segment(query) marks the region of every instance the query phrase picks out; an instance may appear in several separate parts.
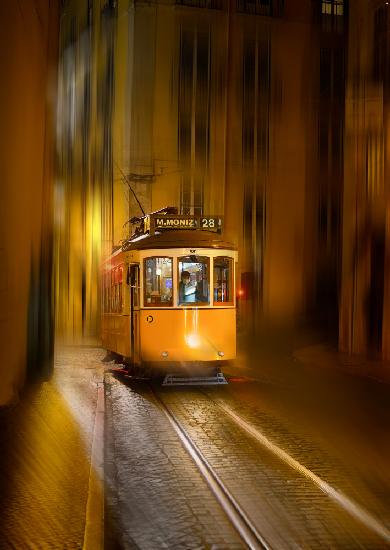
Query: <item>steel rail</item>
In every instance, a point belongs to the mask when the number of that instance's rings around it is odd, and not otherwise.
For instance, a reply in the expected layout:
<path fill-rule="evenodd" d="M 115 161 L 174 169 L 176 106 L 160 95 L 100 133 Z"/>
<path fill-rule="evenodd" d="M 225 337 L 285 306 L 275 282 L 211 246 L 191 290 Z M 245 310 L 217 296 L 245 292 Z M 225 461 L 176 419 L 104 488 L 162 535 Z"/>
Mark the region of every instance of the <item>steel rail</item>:
<path fill-rule="evenodd" d="M 309 480 L 331 499 L 339 505 L 343 510 L 370 530 L 390 543 L 390 531 L 375 517 L 368 511 L 342 492 L 332 486 L 292 457 L 289 454 L 269 440 L 266 436 L 253 426 L 242 418 L 228 406 L 212 398 L 205 392 L 201 390 L 202 394 L 208 397 L 208 399 L 239 427 L 253 438 L 265 448 L 276 456 L 283 462 Z"/>
<path fill-rule="evenodd" d="M 173 413 L 156 392 L 154 388 L 150 386 L 153 395 L 158 406 L 166 416 L 182 443 L 184 447 L 196 465 L 209 487 L 213 494 L 228 517 L 233 526 L 247 546 L 252 550 L 271 550 L 271 546 L 266 541 L 253 524 L 244 511 L 227 488 L 204 456 Z"/>

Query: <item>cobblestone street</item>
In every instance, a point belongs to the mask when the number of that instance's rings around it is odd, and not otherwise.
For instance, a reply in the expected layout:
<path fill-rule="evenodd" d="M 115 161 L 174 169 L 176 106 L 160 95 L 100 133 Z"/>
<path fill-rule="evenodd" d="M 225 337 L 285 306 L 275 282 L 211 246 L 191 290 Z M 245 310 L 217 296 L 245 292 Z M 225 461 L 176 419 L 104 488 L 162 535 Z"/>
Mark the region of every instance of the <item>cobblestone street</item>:
<path fill-rule="evenodd" d="M 1 413 L 3 448 L 1 478 L 3 520 L 0 525 L 0 547 L 22 549 L 70 548 L 100 549 L 239 549 L 247 547 L 161 407 L 167 408 L 225 488 L 272 549 L 307 548 L 362 548 L 378 550 L 390 547 L 388 535 L 390 526 L 389 479 L 382 466 L 388 458 L 388 446 L 375 431 L 369 440 L 349 429 L 346 416 L 338 427 L 334 420 L 340 412 L 336 384 L 332 381 L 335 400 L 326 421 L 318 413 L 327 410 L 319 393 L 315 407 L 307 395 L 298 408 L 288 396 L 288 387 L 263 382 L 231 372 L 229 386 L 201 388 L 163 388 L 157 383 L 129 380 L 120 374 L 115 363 L 103 363 L 104 351 L 96 348 L 66 348 L 58 351 L 54 379 L 31 390 L 20 404 Z M 103 382 L 105 403 L 104 448 L 104 490 L 100 490 L 96 447 L 103 449 L 103 439 L 97 438 L 98 388 Z M 388 386 L 378 385 L 377 394 L 370 397 L 361 389 L 360 403 L 366 416 L 365 430 L 379 419 L 372 399 L 378 403 L 388 391 Z M 290 458 L 288 462 L 263 441 L 270 442 Z M 247 425 L 264 439 L 257 438 L 244 429 Z M 99 507 L 104 505 L 104 525 L 99 519 Z M 334 438 L 329 438 L 329 421 L 333 425 Z M 381 428 L 386 430 L 387 416 L 383 415 Z M 316 379 L 318 383 L 323 375 L 320 371 Z"/>
<path fill-rule="evenodd" d="M 178 548 L 183 549 L 198 548 L 233 549 L 246 548 L 236 534 L 167 420 L 158 409 L 150 391 L 142 384 L 134 390 L 111 376 L 106 375 L 106 412 L 107 416 L 106 481 L 109 516 L 115 525 L 116 539 L 121 548 Z"/>
<path fill-rule="evenodd" d="M 116 492 L 123 502 L 111 498 L 117 529 L 123 535 L 126 527 L 141 548 L 168 547 L 236 548 L 216 505 L 190 461 L 155 402 L 155 392 L 166 405 L 224 484 L 262 534 L 271 548 L 360 548 L 378 549 L 390 547 L 388 535 L 390 526 L 388 476 L 382 467 L 388 452 L 387 446 L 376 447 L 380 439 L 371 442 L 346 425 L 350 421 L 337 397 L 341 390 L 335 377 L 333 412 L 327 416 L 333 427 L 334 443 L 344 438 L 343 446 L 331 445 L 327 438 L 329 427 L 324 419 L 318 418 L 319 410 L 326 416 L 327 406 L 320 391 L 315 407 L 306 394 L 300 413 L 306 413 L 306 422 L 300 422 L 297 406 L 287 399 L 283 407 L 279 407 L 277 397 L 282 400 L 290 388 L 257 382 L 255 378 L 237 377 L 233 368 L 229 386 L 218 388 L 164 388 L 140 382 L 127 382 L 108 373 L 105 378 L 107 414 L 114 423 L 108 430 L 112 439 L 108 448 L 115 447 L 115 460 L 111 459 L 111 478 L 121 485 Z M 219 408 L 219 404 L 229 407 L 292 457 L 330 487 L 329 494 L 267 450 L 239 427 Z M 367 411 L 375 393 L 369 398 L 360 387 L 362 411 Z M 365 428 L 377 421 L 380 408 L 365 418 Z M 338 414 L 346 416 L 339 424 L 349 431 L 341 432 L 334 421 Z M 379 383 L 376 389 L 378 398 L 389 390 Z M 208 529 L 202 518 L 212 518 L 212 530 Z M 163 503 L 156 519 L 153 509 Z M 318 384 L 325 378 L 321 371 L 316 378 Z M 332 490 L 346 499 L 332 498 Z M 363 380 L 354 380 L 355 385 L 365 385 Z M 382 428 L 387 421 L 387 415 L 382 415 Z M 318 425 L 310 420 L 309 408 Z M 376 466 L 372 463 L 373 455 L 377 457 Z M 177 503 L 184 505 L 181 513 Z"/>

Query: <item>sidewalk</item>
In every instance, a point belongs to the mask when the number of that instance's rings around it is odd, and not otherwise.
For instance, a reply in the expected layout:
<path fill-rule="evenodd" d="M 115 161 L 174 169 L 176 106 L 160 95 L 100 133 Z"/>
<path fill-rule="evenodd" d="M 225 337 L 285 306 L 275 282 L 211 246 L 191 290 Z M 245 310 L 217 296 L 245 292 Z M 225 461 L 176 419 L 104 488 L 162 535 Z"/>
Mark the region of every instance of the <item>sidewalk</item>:
<path fill-rule="evenodd" d="M 301 364 L 328 369 L 336 369 L 356 376 L 369 378 L 385 384 L 390 384 L 390 362 L 368 359 L 361 356 L 343 353 L 324 345 L 319 344 L 298 349 L 292 354 Z"/>
<path fill-rule="evenodd" d="M 375 360 L 356 355 L 351 355 L 337 351 L 334 347 L 322 343 L 314 338 L 297 338 L 295 342 L 291 334 L 285 338 L 274 336 L 265 337 L 261 335 L 251 340 L 242 338 L 238 342 L 237 358 L 233 364 L 223 370 L 229 375 L 251 377 L 265 383 L 281 385 L 294 386 L 305 377 L 349 375 L 354 377 L 365 378 L 383 384 L 390 384 L 390 362 Z"/>
<path fill-rule="evenodd" d="M 103 351 L 79 348 L 67 348 L 57 353 L 55 373 L 51 381 L 28 388 L 19 403 L 13 407 L 0 410 L 1 447 L 0 464 L 0 502 L 2 513 L 0 525 L 0 548 L 51 548 L 55 549 L 74 548 L 85 548 L 86 539 L 92 540 L 95 535 L 102 536 L 101 526 L 89 522 L 88 514 L 94 504 L 91 500 L 99 486 L 98 477 L 91 464 L 94 443 L 95 423 L 99 381 L 103 380 L 103 370 L 100 360 Z M 94 544 L 93 550 L 99 550 L 99 546 Z"/>

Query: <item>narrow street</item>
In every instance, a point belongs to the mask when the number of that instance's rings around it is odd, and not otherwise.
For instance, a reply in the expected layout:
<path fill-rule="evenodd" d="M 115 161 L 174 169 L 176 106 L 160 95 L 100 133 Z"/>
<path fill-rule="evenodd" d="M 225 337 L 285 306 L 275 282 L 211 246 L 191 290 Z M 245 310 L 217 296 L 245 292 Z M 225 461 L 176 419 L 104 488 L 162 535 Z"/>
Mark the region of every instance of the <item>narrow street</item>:
<path fill-rule="evenodd" d="M 0 550 L 87 550 L 390 549 L 390 123 L 390 3 L 386 0 L 20 0 L 0 2 L 2 165 L 0 193 L 0 444 Z"/>
<path fill-rule="evenodd" d="M 311 378 L 306 367 L 295 361 L 296 385 L 270 383 L 260 365 L 249 374 L 246 369 L 232 368 L 227 373 L 229 385 L 219 387 L 163 387 L 158 383 L 128 380 L 114 363 L 103 363 L 104 351 L 97 348 L 74 348 L 58 350 L 54 380 L 32 389 L 20 407 L 2 412 L 4 441 L 1 469 L 1 483 L 4 513 L 0 529 L 1 548 L 103 548 L 110 549 L 211 548 L 215 549 L 268 548 L 356 548 L 379 549 L 390 547 L 390 481 L 387 468 L 390 452 L 388 437 L 390 418 L 385 402 L 389 398 L 390 385 L 331 370 L 320 370 Z M 97 437 L 98 393 L 104 380 L 104 442 Z M 99 446 L 104 454 L 104 487 L 99 478 Z"/>
<path fill-rule="evenodd" d="M 270 548 L 385 548 L 389 542 L 385 517 L 389 518 L 389 480 L 384 477 L 381 491 L 371 483 L 380 473 L 374 469 L 363 476 L 355 459 L 349 468 L 347 454 L 343 460 L 328 446 L 321 444 L 321 437 L 312 439 L 313 434 L 288 421 L 276 410 L 261 404 L 267 399 L 267 388 L 254 381 L 232 381 L 228 387 L 200 389 L 176 388 L 161 389 L 142 383 L 127 384 L 108 374 L 106 378 L 107 409 L 113 424 L 107 428 L 117 453 L 115 464 L 110 477 L 117 480 L 116 492 L 121 498 L 111 500 L 119 532 L 132 534 L 134 542 L 141 548 L 165 547 L 183 548 L 235 547 L 217 511 L 210 508 L 211 498 L 200 494 L 205 492 L 186 464 L 189 459 L 176 449 L 178 442 L 156 400 L 157 396 L 171 412 L 264 539 Z M 318 477 L 331 487 L 328 493 L 253 438 L 223 411 L 226 406 Z M 213 519 L 211 532 L 203 523 L 204 518 Z M 343 498 L 337 501 L 331 489 L 342 492 Z M 180 516 L 187 526 L 185 530 L 175 516 Z M 359 458 L 363 467 L 364 454 Z M 194 500 L 193 491 L 199 496 Z"/>

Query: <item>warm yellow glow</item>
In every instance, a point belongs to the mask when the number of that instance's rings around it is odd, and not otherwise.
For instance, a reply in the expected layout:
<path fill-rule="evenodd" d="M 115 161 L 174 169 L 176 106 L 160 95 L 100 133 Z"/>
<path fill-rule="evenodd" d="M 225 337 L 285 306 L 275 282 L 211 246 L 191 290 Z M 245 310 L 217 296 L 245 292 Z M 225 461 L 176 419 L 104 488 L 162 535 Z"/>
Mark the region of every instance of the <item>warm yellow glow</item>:
<path fill-rule="evenodd" d="M 198 327 L 198 309 L 194 309 L 190 310 L 184 309 L 184 322 L 185 328 L 184 335 L 185 341 L 188 347 L 192 349 L 196 349 L 200 348 L 201 344 L 201 338 L 199 334 Z"/>
<path fill-rule="evenodd" d="M 199 335 L 200 334 L 187 334 L 185 340 L 186 338 L 186 342 L 189 347 L 195 349 L 200 347 L 201 343 L 201 339 Z"/>

